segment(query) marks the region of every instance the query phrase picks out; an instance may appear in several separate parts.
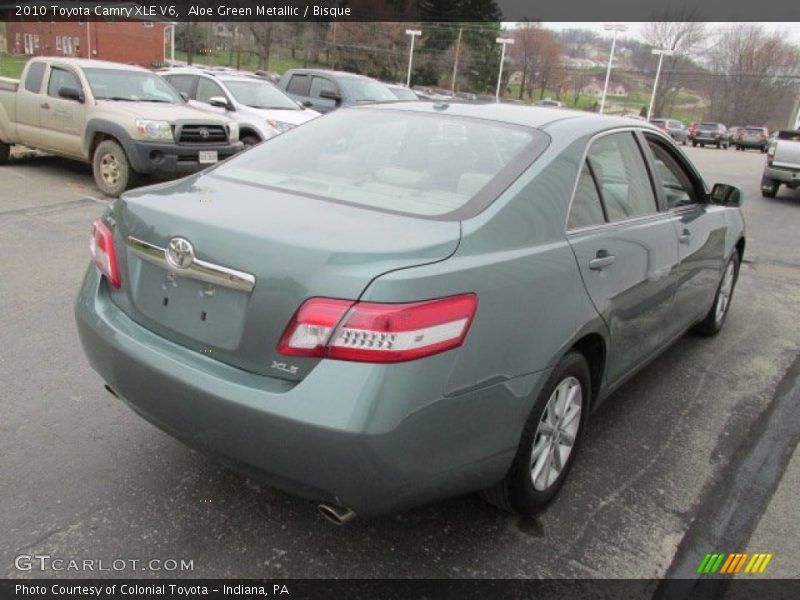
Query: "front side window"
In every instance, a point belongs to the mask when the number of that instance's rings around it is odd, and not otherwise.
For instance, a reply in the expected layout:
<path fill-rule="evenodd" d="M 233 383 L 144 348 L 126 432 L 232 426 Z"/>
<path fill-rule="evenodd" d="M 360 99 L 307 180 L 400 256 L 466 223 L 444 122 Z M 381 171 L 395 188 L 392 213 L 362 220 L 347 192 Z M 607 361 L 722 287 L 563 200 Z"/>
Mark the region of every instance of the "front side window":
<path fill-rule="evenodd" d="M 657 212 L 656 199 L 640 148 L 632 132 L 622 132 L 603 136 L 593 143 L 587 156 L 587 161 L 596 180 L 609 221 L 617 221 L 650 214 Z"/>
<path fill-rule="evenodd" d="M 311 85 L 310 94 L 311 97 L 320 98 L 323 91 L 335 94 L 339 94 L 336 86 L 331 81 L 326 78 L 317 76 L 313 76 Z"/>
<path fill-rule="evenodd" d="M 692 177 L 680 164 L 678 160 L 661 144 L 647 136 L 648 145 L 652 153 L 657 174 L 657 179 L 662 187 L 665 199 L 669 208 L 684 206 L 699 202 L 698 193 Z"/>
<path fill-rule="evenodd" d="M 511 183 L 546 145 L 546 136 L 536 131 L 482 120 L 414 113 L 409 111 L 365 110 L 336 111 L 276 137 L 221 165 L 214 170 L 214 174 L 276 190 L 296 193 L 362 206 L 421 216 L 445 215 L 461 208 L 486 189 L 478 203 L 491 193 L 494 181 Z"/>
<path fill-rule="evenodd" d="M 53 97 L 58 97 L 61 87 L 68 86 L 80 89 L 80 84 L 76 76 L 71 72 L 67 70 L 55 67 L 52 67 L 50 73 L 47 95 Z"/>
<path fill-rule="evenodd" d="M 219 97 L 226 98 L 225 94 L 217 83 L 205 78 L 200 78 L 197 85 L 196 100 L 205 103 L 210 103 L 210 99 L 213 97 Z"/>

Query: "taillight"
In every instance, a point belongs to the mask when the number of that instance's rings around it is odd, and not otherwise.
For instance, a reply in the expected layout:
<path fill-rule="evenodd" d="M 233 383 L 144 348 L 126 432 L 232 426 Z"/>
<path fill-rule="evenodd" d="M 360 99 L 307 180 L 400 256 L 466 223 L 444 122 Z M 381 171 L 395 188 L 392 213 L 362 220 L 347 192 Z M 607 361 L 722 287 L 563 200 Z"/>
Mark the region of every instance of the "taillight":
<path fill-rule="evenodd" d="M 92 233 L 90 241 L 90 253 L 92 261 L 115 288 L 120 288 L 121 282 L 114 244 L 113 235 L 111 231 L 99 217 L 93 223 Z"/>
<path fill-rule="evenodd" d="M 420 302 L 399 304 L 360 302 L 323 298 L 311 298 L 304 303 L 293 317 L 279 343 L 278 350 L 283 355 L 322 357 L 341 360 L 384 363 L 408 361 L 439 353 L 459 346 L 463 343 L 477 308 L 478 298 L 474 293 Z"/>
<path fill-rule="evenodd" d="M 773 142 L 773 143 L 769 145 L 767 153 L 767 157 L 770 161 L 774 158 L 777 144 Z"/>

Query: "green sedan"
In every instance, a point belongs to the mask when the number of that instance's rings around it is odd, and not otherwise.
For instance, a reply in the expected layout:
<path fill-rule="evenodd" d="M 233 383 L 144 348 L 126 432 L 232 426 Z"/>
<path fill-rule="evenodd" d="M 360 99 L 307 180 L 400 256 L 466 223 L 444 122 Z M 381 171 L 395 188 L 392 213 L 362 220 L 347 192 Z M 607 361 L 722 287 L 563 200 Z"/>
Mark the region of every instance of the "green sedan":
<path fill-rule="evenodd" d="M 690 161 L 669 137 L 647 123 L 557 109 L 520 106 L 401 102 L 343 109 L 299 127 L 196 175 L 124 194 L 92 225 L 90 265 L 75 305 L 82 347 L 108 389 L 148 421 L 191 446 L 211 452 L 230 467 L 314 502 L 325 517 L 339 525 L 358 515 L 394 512 L 475 490 L 503 509 L 526 514 L 540 510 L 555 497 L 574 462 L 590 413 L 619 386 L 690 328 L 707 336 L 719 332 L 726 319 L 745 246 L 740 190 L 720 183 L 710 191 Z"/>

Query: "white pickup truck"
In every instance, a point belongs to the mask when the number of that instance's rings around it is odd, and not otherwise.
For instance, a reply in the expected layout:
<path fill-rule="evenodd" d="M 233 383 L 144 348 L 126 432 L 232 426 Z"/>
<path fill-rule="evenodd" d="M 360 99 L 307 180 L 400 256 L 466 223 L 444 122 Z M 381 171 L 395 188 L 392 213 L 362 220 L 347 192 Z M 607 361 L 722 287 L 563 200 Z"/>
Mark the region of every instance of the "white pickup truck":
<path fill-rule="evenodd" d="M 781 130 L 768 148 L 767 155 L 767 160 L 762 178 L 761 187 L 762 195 L 771 198 L 776 196 L 782 183 L 791 189 L 800 188 L 800 130 Z"/>
<path fill-rule="evenodd" d="M 102 192 L 109 196 L 117 196 L 133 184 L 136 174 L 175 177 L 202 169 L 243 149 L 237 123 L 223 116 L 210 115 L 189 106 L 173 87 L 154 74 L 139 67 L 86 59 L 36 57 L 27 62 L 20 80 L 0 78 L 0 166 L 8 161 L 12 144 L 19 144 L 92 164 L 95 181 Z"/>

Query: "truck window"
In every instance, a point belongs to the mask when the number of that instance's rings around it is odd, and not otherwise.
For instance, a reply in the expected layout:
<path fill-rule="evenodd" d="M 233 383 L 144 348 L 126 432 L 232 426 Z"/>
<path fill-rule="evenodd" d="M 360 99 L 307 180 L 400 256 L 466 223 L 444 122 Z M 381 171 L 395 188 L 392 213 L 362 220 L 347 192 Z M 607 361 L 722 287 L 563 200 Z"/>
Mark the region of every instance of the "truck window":
<path fill-rule="evenodd" d="M 309 96 L 310 78 L 307 74 L 294 74 L 289 81 L 286 90 L 288 93 L 303 96 Z"/>
<path fill-rule="evenodd" d="M 29 67 L 24 86 L 26 90 L 35 93 L 40 93 L 45 67 L 45 63 L 41 62 L 33 62 Z"/>
<path fill-rule="evenodd" d="M 60 88 L 64 86 L 74 87 L 81 90 L 80 82 L 72 72 L 56 67 L 52 67 L 51 69 L 47 92 L 48 96 L 54 97 L 58 97 Z"/>

